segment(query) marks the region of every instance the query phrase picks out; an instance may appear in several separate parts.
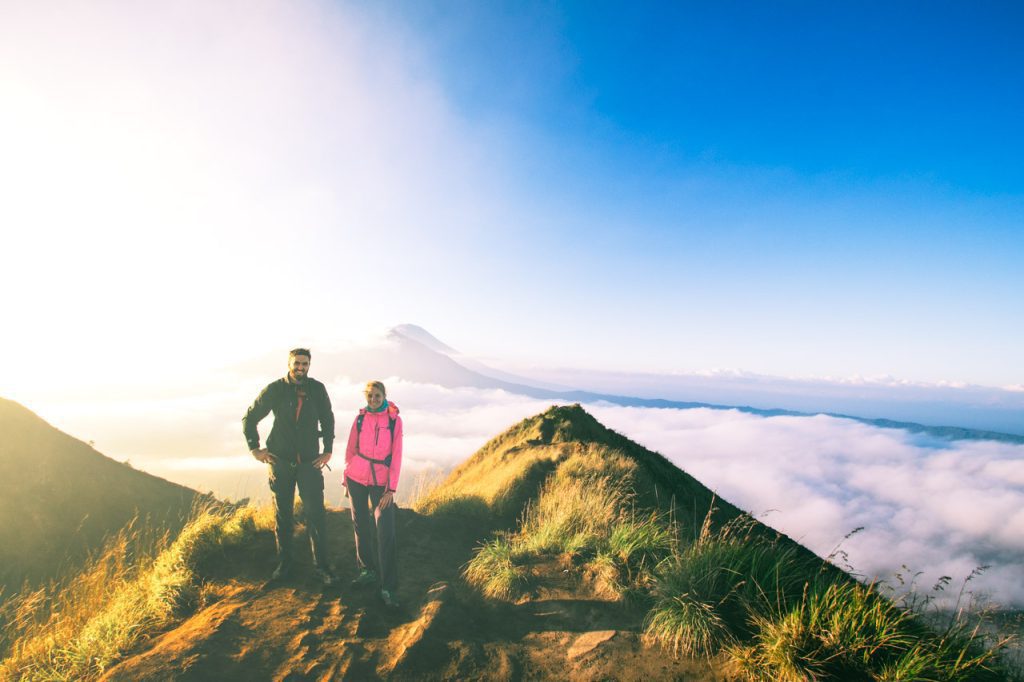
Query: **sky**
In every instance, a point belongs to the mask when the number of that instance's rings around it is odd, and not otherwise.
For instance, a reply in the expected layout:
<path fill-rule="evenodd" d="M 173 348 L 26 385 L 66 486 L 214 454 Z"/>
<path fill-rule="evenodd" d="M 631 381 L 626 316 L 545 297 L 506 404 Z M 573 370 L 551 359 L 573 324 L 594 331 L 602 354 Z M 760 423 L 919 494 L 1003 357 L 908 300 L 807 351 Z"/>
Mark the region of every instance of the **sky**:
<path fill-rule="evenodd" d="M 323 347 L 404 322 L 419 323 L 465 353 L 551 367 L 652 372 L 736 370 L 789 378 L 891 377 L 918 382 L 1024 387 L 1024 132 L 1024 46 L 1019 39 L 1024 13 L 1016 3 L 616 3 L 336 2 L 24 3 L 0 0 L 0 223 L 5 260 L 0 275 L 6 333 L 0 335 L 0 394 L 15 399 L 30 391 L 129 393 L 136 387 L 196 376 L 241 358 L 301 344 Z"/>

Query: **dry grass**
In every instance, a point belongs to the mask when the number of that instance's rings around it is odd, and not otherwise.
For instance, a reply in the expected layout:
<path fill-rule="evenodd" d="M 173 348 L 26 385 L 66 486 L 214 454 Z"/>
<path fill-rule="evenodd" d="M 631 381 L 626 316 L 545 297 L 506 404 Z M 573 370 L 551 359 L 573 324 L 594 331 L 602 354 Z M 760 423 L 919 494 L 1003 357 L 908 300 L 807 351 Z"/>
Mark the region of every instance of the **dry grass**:
<path fill-rule="evenodd" d="M 783 607 L 800 599 L 806 585 L 818 575 L 818 566 L 801 557 L 795 547 L 784 547 L 751 534 L 755 522 L 749 517 L 741 517 L 712 532 L 709 512 L 699 537 L 691 544 L 681 548 L 658 567 L 654 590 L 655 602 L 647 618 L 646 636 L 649 640 L 661 643 L 676 653 L 690 655 L 711 655 L 745 636 L 748 614 Z"/>
<path fill-rule="evenodd" d="M 536 498 L 526 505 L 517 531 L 484 544 L 466 567 L 465 577 L 484 594 L 495 598 L 516 599 L 526 587 L 525 565 L 545 558 L 558 557 L 563 565 L 575 566 L 592 579 L 599 591 L 618 598 L 651 582 L 655 564 L 671 552 L 675 539 L 672 524 L 654 512 L 640 514 L 634 509 L 632 488 L 636 464 L 603 446 L 592 445 L 576 448 L 564 459 L 541 487 Z"/>
<path fill-rule="evenodd" d="M 510 600 L 518 596 L 527 583 L 527 572 L 521 561 L 522 557 L 508 537 L 502 535 L 486 543 L 479 548 L 474 558 L 465 568 L 465 577 L 472 584 L 477 585 L 485 596 L 497 599 Z"/>
<path fill-rule="evenodd" d="M 655 604 L 647 615 L 646 636 L 680 655 L 714 655 L 724 652 L 733 677 L 754 682 L 801 682 L 818 680 L 939 681 L 957 682 L 1007 680 L 1012 676 L 998 659 L 1006 640 L 986 641 L 964 621 L 940 632 L 929 628 L 917 614 L 847 576 L 840 576 L 820 562 L 805 559 L 791 548 L 782 547 L 745 532 L 746 520 L 739 519 L 713 533 L 707 523 L 699 538 L 659 566 Z"/>
<path fill-rule="evenodd" d="M 755 632 L 752 643 L 731 649 L 737 675 L 751 681 L 779 680 L 784 682 L 820 679 L 859 679 L 897 682 L 905 680 L 963 682 L 971 680 L 1008 680 L 1010 675 L 997 660 L 1002 643 L 984 643 L 976 631 L 965 626 L 953 628 L 942 633 L 928 629 L 914 614 L 879 594 L 870 586 L 850 583 L 829 585 L 823 589 L 811 591 L 793 609 L 777 614 L 751 614 Z"/>
<path fill-rule="evenodd" d="M 175 539 L 147 537 L 146 527 L 131 526 L 114 538 L 82 571 L 70 578 L 34 591 L 24 592 L 5 602 L 0 612 L 4 633 L 0 678 L 34 680 L 94 680 L 143 639 L 175 622 L 179 618 L 202 604 L 202 567 L 224 547 L 244 543 L 258 530 L 273 528 L 271 510 L 246 507 L 235 509 L 210 506 L 196 510 L 192 518 Z"/>
<path fill-rule="evenodd" d="M 927 627 L 914 609 L 892 601 L 724 503 L 717 509 L 712 496 L 696 482 L 684 478 L 666 487 L 677 469 L 606 431 L 592 441 L 576 432 L 595 428 L 570 408 L 555 408 L 501 435 L 465 464 L 430 501 L 434 509 L 453 508 L 479 513 L 481 499 L 489 506 L 508 492 L 509 481 L 522 481 L 525 468 L 545 462 L 543 481 L 522 505 L 518 525 L 481 546 L 463 571 L 468 582 L 489 598 L 519 600 L 530 587 L 530 567 L 552 565 L 580 568 L 600 591 L 612 597 L 638 596 L 640 602 L 652 604 L 646 619 L 645 637 L 679 655 L 722 656 L 738 680 L 976 680 L 1015 679 L 997 659 L 1004 642 L 987 640 L 964 624 L 940 632 Z M 666 509 L 695 516 L 676 524 Z M 658 488 L 672 493 L 668 505 Z"/>

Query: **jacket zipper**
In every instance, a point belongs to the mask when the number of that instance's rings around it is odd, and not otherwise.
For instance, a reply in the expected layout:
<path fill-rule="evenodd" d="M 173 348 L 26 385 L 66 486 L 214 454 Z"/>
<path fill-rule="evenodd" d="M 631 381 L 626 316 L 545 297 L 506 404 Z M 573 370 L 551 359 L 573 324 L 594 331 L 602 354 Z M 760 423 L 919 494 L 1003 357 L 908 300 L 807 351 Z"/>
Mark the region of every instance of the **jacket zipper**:
<path fill-rule="evenodd" d="M 379 425 L 375 425 L 374 430 L 374 454 L 376 455 L 379 436 L 380 430 Z M 374 466 L 378 465 L 374 462 L 370 462 L 372 472 L 374 481 L 376 482 L 375 470 Z"/>

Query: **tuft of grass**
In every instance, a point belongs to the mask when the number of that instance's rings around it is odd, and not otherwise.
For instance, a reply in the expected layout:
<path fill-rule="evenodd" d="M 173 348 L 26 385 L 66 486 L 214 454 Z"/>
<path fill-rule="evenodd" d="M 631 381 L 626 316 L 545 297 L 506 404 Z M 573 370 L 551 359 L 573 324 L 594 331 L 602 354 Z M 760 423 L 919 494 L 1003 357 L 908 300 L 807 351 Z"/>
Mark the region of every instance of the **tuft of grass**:
<path fill-rule="evenodd" d="M 485 596 L 497 599 L 510 600 L 516 597 L 527 584 L 526 569 L 518 563 L 519 553 L 507 536 L 500 536 L 481 546 L 464 571 L 465 578 L 472 584 L 478 587 Z"/>
<path fill-rule="evenodd" d="M 518 598 L 527 584 L 520 576 L 525 575 L 525 564 L 544 558 L 558 557 L 566 565 L 579 567 L 593 579 L 598 590 L 617 597 L 626 596 L 653 582 L 653 567 L 671 552 L 675 539 L 674 527 L 655 512 L 639 515 L 632 507 L 630 462 L 621 456 L 597 456 L 588 450 L 568 457 L 541 487 L 538 497 L 523 512 L 518 530 L 480 548 L 465 570 L 467 580 L 489 596 L 507 599 Z M 502 573 L 496 573 L 494 555 L 500 544 Z"/>
<path fill-rule="evenodd" d="M 955 630 L 943 634 L 930 631 L 913 614 L 875 591 L 873 587 L 851 582 L 846 584 L 835 583 L 818 590 L 810 590 L 802 601 L 789 611 L 751 617 L 755 632 L 752 644 L 729 650 L 739 677 L 753 681 L 779 680 L 783 682 L 819 679 L 875 680 L 893 682 L 908 680 L 946 682 L 1006 680 L 1006 673 L 998 666 L 996 649 L 983 646 L 975 631 Z"/>
<path fill-rule="evenodd" d="M 754 521 L 748 517 L 740 517 L 713 533 L 708 522 L 695 542 L 678 551 L 657 567 L 653 592 L 655 601 L 646 619 L 645 634 L 649 641 L 658 642 L 678 653 L 710 656 L 723 647 L 730 646 L 748 636 L 749 614 L 786 607 L 800 599 L 806 586 L 816 577 L 817 567 L 802 557 L 794 547 L 783 547 L 776 543 L 750 534 Z"/>
<path fill-rule="evenodd" d="M 523 549 L 530 552 L 576 555 L 596 547 L 600 540 L 606 538 L 610 528 L 618 519 L 623 504 L 629 497 L 621 483 L 612 483 L 608 477 L 586 480 L 568 476 L 556 476 L 543 487 L 535 503 L 527 507 L 518 536 Z"/>
<path fill-rule="evenodd" d="M 656 567 L 676 550 L 677 537 L 675 526 L 656 513 L 641 516 L 635 513 L 628 515 L 621 515 L 612 525 L 607 537 L 594 559 L 586 564 L 586 568 L 594 577 L 594 581 L 599 590 L 616 596 L 641 597 L 652 588 L 656 581 Z"/>
<path fill-rule="evenodd" d="M 630 567 L 639 566 L 652 557 L 667 555 L 675 546 L 675 538 L 670 524 L 663 523 L 657 514 L 653 513 L 643 517 L 633 516 L 620 518 L 612 527 L 607 540 L 608 551 L 624 565 Z"/>
<path fill-rule="evenodd" d="M 130 527 L 116 537 L 81 572 L 64 581 L 12 597 L 2 608 L 5 635 L 0 672 L 1 679 L 48 680 L 87 680 L 96 678 L 144 638 L 166 627 L 201 603 L 203 568 L 227 546 L 244 542 L 256 531 L 273 528 L 272 513 L 267 509 L 208 506 L 197 509 L 177 538 L 163 537 L 146 543 L 144 528 Z"/>

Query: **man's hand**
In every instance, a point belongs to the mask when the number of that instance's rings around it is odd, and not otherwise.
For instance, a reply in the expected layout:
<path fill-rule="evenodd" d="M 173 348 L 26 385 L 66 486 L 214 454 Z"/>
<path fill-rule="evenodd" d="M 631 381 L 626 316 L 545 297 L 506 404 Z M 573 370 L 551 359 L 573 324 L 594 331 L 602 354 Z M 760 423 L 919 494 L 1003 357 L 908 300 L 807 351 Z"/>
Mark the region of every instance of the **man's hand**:
<path fill-rule="evenodd" d="M 332 454 L 331 452 L 325 452 L 320 456 L 312 461 L 312 465 L 320 469 L 327 465 L 330 460 L 331 460 Z"/>
<path fill-rule="evenodd" d="M 393 503 L 393 491 L 387 490 L 382 496 L 379 503 L 378 508 L 382 510 L 385 509 Z"/>
<path fill-rule="evenodd" d="M 276 457 L 265 448 L 259 449 L 260 448 L 251 450 L 251 453 L 255 459 L 263 463 L 271 463 L 276 462 Z"/>

